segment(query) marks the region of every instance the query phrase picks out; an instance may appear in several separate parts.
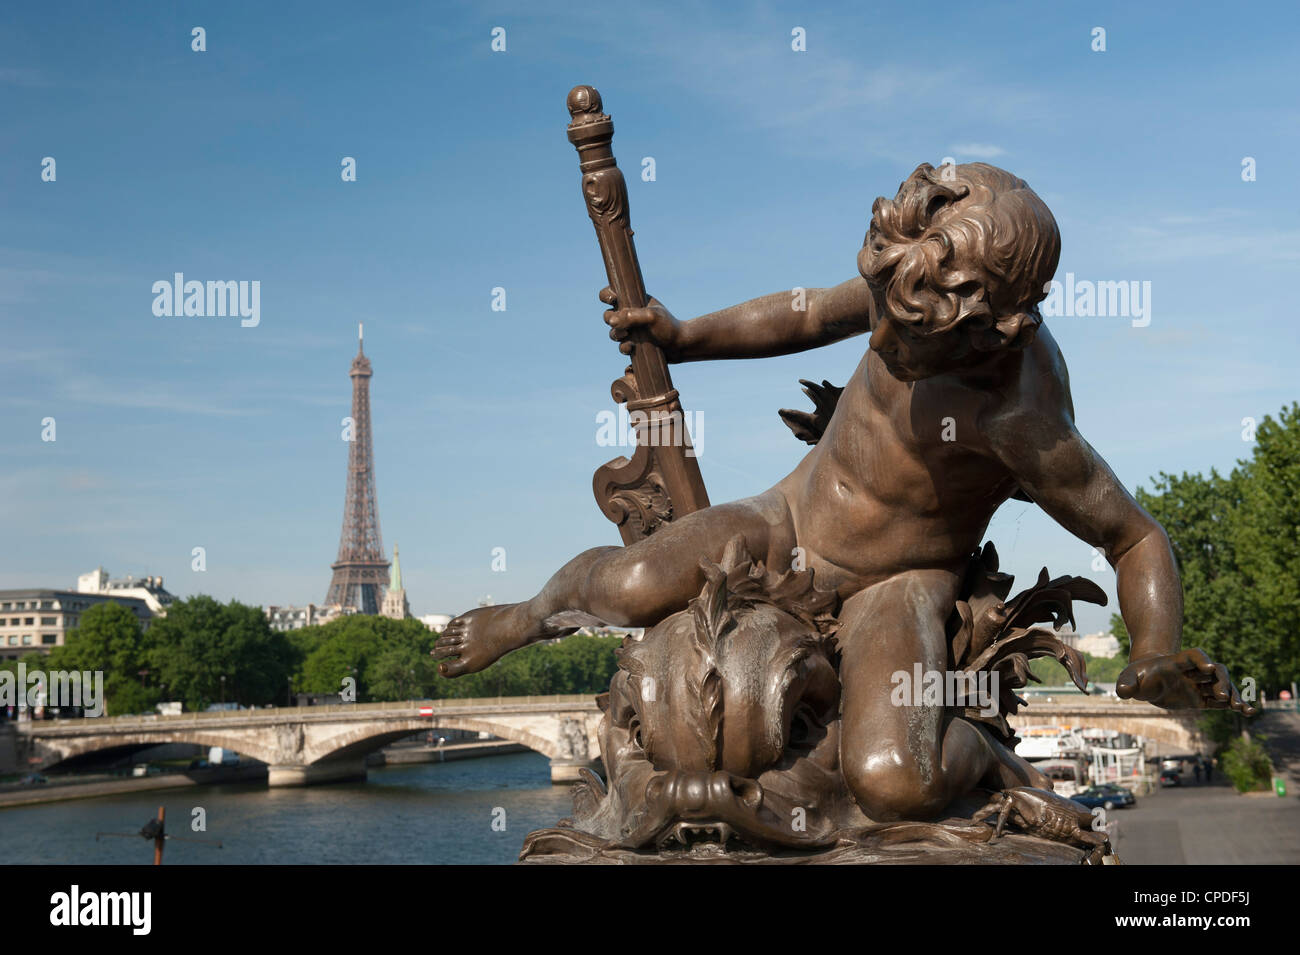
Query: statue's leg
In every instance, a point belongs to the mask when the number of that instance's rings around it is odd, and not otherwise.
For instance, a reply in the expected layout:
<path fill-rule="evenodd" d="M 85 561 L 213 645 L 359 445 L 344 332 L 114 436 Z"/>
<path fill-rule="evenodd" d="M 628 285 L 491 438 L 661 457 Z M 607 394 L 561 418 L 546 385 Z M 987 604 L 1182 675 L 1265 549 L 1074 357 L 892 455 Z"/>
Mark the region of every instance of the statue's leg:
<path fill-rule="evenodd" d="M 728 542 L 737 535 L 743 535 L 750 555 L 779 571 L 788 567 L 795 544 L 792 520 L 783 495 L 775 489 L 757 497 L 722 504 L 692 513 L 659 528 L 649 537 L 623 548 L 602 548 L 597 559 L 583 563 L 581 557 L 555 575 L 530 603 L 530 613 L 543 617 L 567 609 L 584 610 L 616 626 L 649 627 L 684 607 L 699 593 L 706 579 L 699 564 L 702 557 L 718 562 Z"/>
<path fill-rule="evenodd" d="M 996 764 L 987 739 L 969 722 L 954 719 L 945 728 L 943 705 L 897 705 L 894 675 L 901 672 L 912 686 L 915 666 L 944 674 L 949 662 L 944 624 L 955 603 L 960 581 L 958 574 L 937 570 L 906 572 L 863 590 L 846 601 L 840 615 L 842 706 L 841 765 L 848 787 L 865 813 L 876 821 L 931 819 L 951 801 L 974 787 Z"/>
<path fill-rule="evenodd" d="M 701 558 L 719 561 L 729 540 L 742 534 L 752 557 L 779 571 L 788 570 L 795 541 L 793 522 L 783 494 L 776 488 L 762 495 L 693 512 L 656 530 L 652 535 L 626 547 L 602 547 L 583 552 L 558 571 L 535 597 L 522 603 L 481 608 L 459 616 L 449 624 L 435 646 L 435 655 L 445 660 L 439 669 L 449 677 L 480 670 L 510 651 L 555 634 L 556 628 L 546 620 L 568 610 L 588 614 L 612 625 L 647 628 L 680 609 L 699 594 L 705 579 L 699 564 Z"/>

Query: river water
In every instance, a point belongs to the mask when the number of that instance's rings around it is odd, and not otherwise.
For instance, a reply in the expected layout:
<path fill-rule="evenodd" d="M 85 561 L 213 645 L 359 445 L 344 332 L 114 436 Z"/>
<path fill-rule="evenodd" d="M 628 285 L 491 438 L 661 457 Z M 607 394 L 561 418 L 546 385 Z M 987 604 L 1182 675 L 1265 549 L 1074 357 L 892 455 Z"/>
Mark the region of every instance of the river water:
<path fill-rule="evenodd" d="M 96 838 L 96 832 L 135 832 L 164 805 L 169 834 L 222 841 L 221 850 L 169 839 L 164 856 L 165 864 L 512 864 L 528 831 L 549 826 L 571 813 L 570 786 L 551 785 L 548 759 L 532 752 L 446 762 L 370 769 L 368 781 L 270 790 L 262 783 L 199 787 L 93 798 L 0 810 L 0 860 L 9 864 L 146 864 L 152 861 L 152 842 L 136 836 Z M 191 831 L 194 807 L 205 808 L 207 832 Z"/>

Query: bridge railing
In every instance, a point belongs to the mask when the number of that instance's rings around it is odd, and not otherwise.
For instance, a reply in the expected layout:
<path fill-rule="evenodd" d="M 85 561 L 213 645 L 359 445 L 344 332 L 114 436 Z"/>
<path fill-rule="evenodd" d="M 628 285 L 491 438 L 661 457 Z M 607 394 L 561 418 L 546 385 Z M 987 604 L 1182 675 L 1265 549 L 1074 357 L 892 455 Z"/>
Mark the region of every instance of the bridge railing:
<path fill-rule="evenodd" d="M 433 700 L 413 700 L 284 707 L 268 707 L 239 710 L 199 711 L 172 715 L 154 714 L 107 717 L 92 717 L 16 722 L 18 728 L 29 732 L 39 726 L 66 728 L 104 728 L 108 726 L 146 726 L 190 724 L 212 721 L 237 721 L 258 722 L 281 715 L 293 714 L 296 718 L 304 715 L 324 716 L 393 711 L 405 711 L 431 707 L 435 714 L 440 710 L 470 708 L 490 710 L 516 706 L 554 707 L 575 704 L 595 705 L 593 694 L 565 694 L 561 695 L 482 698 L 448 698 Z"/>

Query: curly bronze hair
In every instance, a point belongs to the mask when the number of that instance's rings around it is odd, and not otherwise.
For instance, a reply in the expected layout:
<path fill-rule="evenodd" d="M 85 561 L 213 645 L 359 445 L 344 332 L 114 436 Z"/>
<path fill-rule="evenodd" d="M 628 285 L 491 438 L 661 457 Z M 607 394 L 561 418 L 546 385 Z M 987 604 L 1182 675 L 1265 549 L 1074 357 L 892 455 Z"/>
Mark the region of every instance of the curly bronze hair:
<path fill-rule="evenodd" d="M 1022 348 L 1031 342 L 1042 320 L 1037 304 L 1044 299 L 1060 255 L 1060 233 L 1050 210 L 1023 180 L 984 162 L 936 168 L 922 163 L 900 187 L 895 199 L 876 198 L 871 223 L 858 260 L 859 271 L 871 286 L 888 318 L 919 328 L 925 334 L 940 334 L 963 327 L 968 332 L 971 346 L 980 351 Z"/>

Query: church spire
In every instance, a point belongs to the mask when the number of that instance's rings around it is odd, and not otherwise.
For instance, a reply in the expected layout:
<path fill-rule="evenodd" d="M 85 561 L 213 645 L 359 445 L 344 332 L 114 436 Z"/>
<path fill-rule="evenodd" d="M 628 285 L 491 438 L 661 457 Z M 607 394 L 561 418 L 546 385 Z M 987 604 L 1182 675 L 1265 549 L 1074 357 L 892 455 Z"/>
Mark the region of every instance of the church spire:
<path fill-rule="evenodd" d="M 383 603 L 380 611 L 381 615 L 395 619 L 406 619 L 411 616 L 408 602 L 402 581 L 400 565 L 399 550 L 395 542 L 393 556 L 391 585 L 383 597 Z"/>

